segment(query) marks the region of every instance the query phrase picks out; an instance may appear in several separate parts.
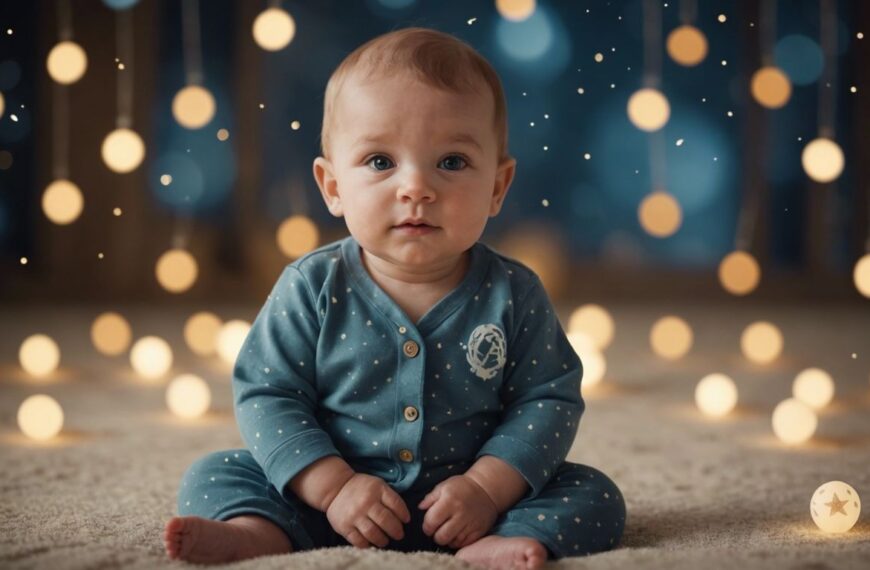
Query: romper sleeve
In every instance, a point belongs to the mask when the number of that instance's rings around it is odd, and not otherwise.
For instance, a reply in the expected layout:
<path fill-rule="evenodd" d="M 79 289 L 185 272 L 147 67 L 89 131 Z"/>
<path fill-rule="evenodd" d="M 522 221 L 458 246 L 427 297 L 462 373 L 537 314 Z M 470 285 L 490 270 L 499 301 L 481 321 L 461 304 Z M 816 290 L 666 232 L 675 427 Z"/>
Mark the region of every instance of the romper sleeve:
<path fill-rule="evenodd" d="M 291 265 L 286 267 L 254 322 L 240 351 L 234 368 L 232 384 L 236 418 L 244 442 L 272 485 L 284 495 L 287 483 L 306 467 L 325 456 L 340 455 L 329 435 L 321 428 L 315 417 L 317 402 L 315 364 L 316 350 L 320 328 L 315 299 L 303 274 L 297 267 Z"/>
<path fill-rule="evenodd" d="M 518 306 L 513 337 L 509 342 L 504 382 L 501 391 L 502 411 L 501 422 L 476 456 L 493 455 L 503 460 L 519 471 L 529 484 L 530 490 L 525 499 L 537 496 L 566 457 L 574 440 L 584 408 L 584 402 L 580 393 L 582 366 L 579 358 L 568 341 L 539 278 L 533 275 L 533 285 Z"/>

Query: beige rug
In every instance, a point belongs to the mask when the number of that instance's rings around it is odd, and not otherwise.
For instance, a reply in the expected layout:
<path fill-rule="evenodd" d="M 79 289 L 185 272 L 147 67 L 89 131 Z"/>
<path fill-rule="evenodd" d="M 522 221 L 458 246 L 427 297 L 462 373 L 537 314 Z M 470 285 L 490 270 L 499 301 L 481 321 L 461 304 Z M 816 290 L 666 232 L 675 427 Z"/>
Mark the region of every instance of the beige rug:
<path fill-rule="evenodd" d="M 629 508 L 626 532 L 621 548 L 594 556 L 548 563 L 551 568 L 798 568 L 810 570 L 870 569 L 870 315 L 866 307 L 776 308 L 731 304 L 720 307 L 683 307 L 677 312 L 695 327 L 695 348 L 682 362 L 668 364 L 652 355 L 646 341 L 650 325 L 670 307 L 611 306 L 617 327 L 616 341 L 607 351 L 608 372 L 605 385 L 587 396 L 587 410 L 569 460 L 590 464 L 606 472 L 621 487 Z M 88 341 L 89 324 L 103 307 L 19 309 L 0 309 L 0 568 L 146 568 L 187 566 L 165 558 L 160 534 L 165 520 L 174 514 L 177 482 L 189 463 L 206 452 L 242 445 L 232 418 L 228 367 L 215 360 L 198 360 L 182 343 L 183 320 L 201 307 L 168 311 L 131 307 L 121 310 L 133 324 L 135 337 L 159 333 L 171 343 L 177 355 L 173 373 L 193 372 L 203 376 L 213 389 L 213 410 L 206 418 L 189 423 L 173 417 L 164 404 L 165 385 L 147 385 L 133 375 L 126 357 L 108 358 L 98 355 Z M 810 365 L 827 369 L 838 383 L 835 404 L 820 414 L 818 431 L 811 443 L 792 450 L 777 442 L 770 427 L 770 415 L 776 403 L 789 396 L 794 374 Z M 449 556 L 429 553 L 407 554 L 339 548 L 262 558 L 229 565 L 233 568 L 390 569 L 469 568 Z M 835 536 L 822 535 L 811 520 L 808 507 L 812 493 L 822 482 L 845 479 L 863 496 L 866 512 L 849 534 Z M 43 445 L 28 442 L 16 427 L 17 408 L 27 396 L 45 392 L 58 400 L 65 410 L 65 429 L 55 442 Z M 706 421 L 693 406 L 694 384 L 705 374 L 718 371 L 732 375 L 741 393 L 738 411 L 723 421 Z M 748 323 L 762 317 L 781 325 L 787 343 L 781 361 L 764 368 L 748 364 L 739 354 L 739 334 Z M 17 366 L 17 348 L 24 337 L 37 331 L 52 335 L 62 347 L 61 369 L 46 382 L 30 381 Z M 226 307 L 217 311 L 224 318 L 254 318 L 256 307 Z"/>

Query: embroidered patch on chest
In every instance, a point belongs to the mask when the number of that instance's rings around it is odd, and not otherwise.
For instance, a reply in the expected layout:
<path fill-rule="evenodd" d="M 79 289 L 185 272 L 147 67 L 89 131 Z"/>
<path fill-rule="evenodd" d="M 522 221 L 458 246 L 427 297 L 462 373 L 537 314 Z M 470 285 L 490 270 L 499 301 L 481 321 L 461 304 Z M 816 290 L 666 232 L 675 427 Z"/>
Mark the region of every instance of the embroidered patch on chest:
<path fill-rule="evenodd" d="M 473 373 L 485 381 L 493 378 L 506 363 L 506 342 L 504 332 L 496 324 L 484 324 L 476 327 L 472 332 L 469 338 L 466 357 Z"/>

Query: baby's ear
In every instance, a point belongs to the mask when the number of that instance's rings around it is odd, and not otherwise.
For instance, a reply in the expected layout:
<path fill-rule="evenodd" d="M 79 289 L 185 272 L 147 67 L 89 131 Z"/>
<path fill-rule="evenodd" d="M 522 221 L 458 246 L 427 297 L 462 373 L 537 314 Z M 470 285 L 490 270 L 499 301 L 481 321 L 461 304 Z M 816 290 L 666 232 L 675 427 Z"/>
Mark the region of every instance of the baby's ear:
<path fill-rule="evenodd" d="M 319 156 L 313 161 L 313 174 L 327 207 L 331 214 L 336 217 L 343 217 L 343 212 L 341 199 L 337 189 L 338 185 L 334 172 L 333 165 L 326 158 Z"/>
<path fill-rule="evenodd" d="M 493 186 L 493 190 L 490 209 L 490 217 L 496 216 L 500 211 L 507 193 L 515 174 L 516 168 L 516 160 L 510 156 L 498 165 Z"/>

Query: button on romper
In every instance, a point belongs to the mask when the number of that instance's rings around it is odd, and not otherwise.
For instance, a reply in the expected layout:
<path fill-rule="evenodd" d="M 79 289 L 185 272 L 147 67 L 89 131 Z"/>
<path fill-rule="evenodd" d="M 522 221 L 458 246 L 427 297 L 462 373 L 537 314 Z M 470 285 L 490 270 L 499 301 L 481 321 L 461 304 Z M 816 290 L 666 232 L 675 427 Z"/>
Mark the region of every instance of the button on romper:
<path fill-rule="evenodd" d="M 252 326 L 236 362 L 233 379 L 235 414 L 246 449 L 215 452 L 195 462 L 183 476 L 178 497 L 178 513 L 223 521 L 243 514 L 264 516 L 285 531 L 296 551 L 348 543 L 330 527 L 325 514 L 301 502 L 287 485 L 301 471 L 324 456 L 339 455 L 357 471 L 380 477 L 405 499 L 412 517 L 402 541 L 391 541 L 387 548 L 404 551 L 425 550 L 452 552 L 421 532 L 424 512 L 415 506 L 439 482 L 464 472 L 482 455 L 494 455 L 514 467 L 530 485 L 526 496 L 499 517 L 490 534 L 532 537 L 546 546 L 552 559 L 614 549 L 622 536 L 626 513 L 622 493 L 606 475 L 588 466 L 565 462 L 585 406 L 580 394 L 581 364 L 565 335 L 539 278 L 523 264 L 501 255 L 479 242 L 470 249 L 470 266 L 462 282 L 415 323 L 366 273 L 357 241 L 349 237 L 307 254 L 286 267 Z"/>

